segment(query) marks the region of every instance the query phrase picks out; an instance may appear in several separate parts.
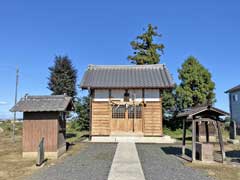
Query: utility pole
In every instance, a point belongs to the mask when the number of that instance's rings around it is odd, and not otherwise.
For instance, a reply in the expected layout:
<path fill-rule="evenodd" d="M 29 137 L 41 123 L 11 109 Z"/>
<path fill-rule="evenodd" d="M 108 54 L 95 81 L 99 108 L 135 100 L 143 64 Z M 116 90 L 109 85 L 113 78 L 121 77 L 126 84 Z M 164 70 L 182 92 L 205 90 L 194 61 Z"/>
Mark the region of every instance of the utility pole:
<path fill-rule="evenodd" d="M 15 94 L 15 106 L 17 102 L 18 85 L 19 73 L 19 71 L 18 66 L 16 69 L 16 79 Z M 12 136 L 13 139 L 14 144 L 15 142 L 15 126 L 16 116 L 16 112 L 14 112 L 13 128 L 13 133 L 12 131 L 13 135 L 13 138 Z"/>

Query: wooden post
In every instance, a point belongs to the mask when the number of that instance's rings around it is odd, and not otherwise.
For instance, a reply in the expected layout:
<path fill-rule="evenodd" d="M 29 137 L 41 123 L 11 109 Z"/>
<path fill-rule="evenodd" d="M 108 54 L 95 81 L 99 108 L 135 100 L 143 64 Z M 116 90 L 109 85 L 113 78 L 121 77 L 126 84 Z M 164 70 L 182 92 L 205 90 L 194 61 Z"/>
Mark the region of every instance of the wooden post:
<path fill-rule="evenodd" d="M 143 103 L 142 108 L 142 131 L 144 134 L 145 130 L 145 120 L 144 116 L 145 108 L 145 91 L 146 90 L 142 89 L 142 99 Z"/>
<path fill-rule="evenodd" d="M 217 122 L 218 136 L 220 147 L 222 158 L 222 162 L 224 162 L 225 158 L 225 154 L 223 141 L 222 134 L 221 130 L 220 123 L 218 120 Z"/>
<path fill-rule="evenodd" d="M 112 107 L 113 109 L 112 102 L 112 90 L 110 89 L 108 89 L 108 100 L 109 104 L 108 102 L 109 117 L 110 118 L 109 121 L 109 127 L 110 131 L 109 134 L 113 133 L 112 132 Z"/>
<path fill-rule="evenodd" d="M 206 142 L 209 143 L 209 131 L 208 122 L 205 122 L 205 126 L 206 138 Z"/>
<path fill-rule="evenodd" d="M 133 132 L 135 132 L 135 126 L 136 112 L 136 106 L 135 102 L 136 96 L 137 95 L 133 94 L 133 106 L 134 110 L 133 117 Z"/>
<path fill-rule="evenodd" d="M 89 119 L 90 117 L 89 124 L 89 140 L 91 140 L 92 136 L 92 106 L 93 92 L 94 94 L 93 89 L 92 91 L 89 87 L 88 89 L 89 93 L 89 107 L 90 105 L 89 110 Z"/>
<path fill-rule="evenodd" d="M 196 142 L 199 142 L 200 140 L 199 126 L 201 123 L 202 122 L 195 121 L 196 127 Z"/>
<path fill-rule="evenodd" d="M 62 126 L 64 138 L 66 138 L 66 112 L 62 112 Z"/>
<path fill-rule="evenodd" d="M 196 123 L 192 118 L 192 161 L 195 161 L 196 159 Z"/>
<path fill-rule="evenodd" d="M 183 123 L 183 131 L 182 144 L 182 156 L 186 155 L 185 154 L 185 146 L 186 142 L 185 144 L 186 138 L 186 121 L 184 118 Z"/>

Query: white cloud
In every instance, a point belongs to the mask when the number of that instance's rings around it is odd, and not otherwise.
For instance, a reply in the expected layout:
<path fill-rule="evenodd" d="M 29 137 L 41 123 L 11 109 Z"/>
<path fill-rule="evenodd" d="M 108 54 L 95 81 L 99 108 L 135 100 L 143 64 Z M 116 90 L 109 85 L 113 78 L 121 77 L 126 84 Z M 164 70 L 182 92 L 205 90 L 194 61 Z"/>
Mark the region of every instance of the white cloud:
<path fill-rule="evenodd" d="M 0 101 L 0 105 L 4 105 L 9 104 L 5 101 Z"/>

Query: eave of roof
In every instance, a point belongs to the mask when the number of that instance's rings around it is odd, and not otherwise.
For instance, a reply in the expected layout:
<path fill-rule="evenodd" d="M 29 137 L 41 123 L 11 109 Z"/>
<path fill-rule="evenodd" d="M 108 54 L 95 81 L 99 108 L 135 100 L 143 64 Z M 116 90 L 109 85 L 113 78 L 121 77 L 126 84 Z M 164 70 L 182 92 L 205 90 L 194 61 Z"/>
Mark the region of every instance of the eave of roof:
<path fill-rule="evenodd" d="M 238 91 L 240 90 L 240 85 L 238 85 L 226 91 L 225 92 L 225 93 L 229 93 L 233 92 Z"/>
<path fill-rule="evenodd" d="M 106 88 L 158 88 L 163 89 L 161 88 L 168 89 L 173 88 L 175 85 L 171 76 L 165 65 L 159 64 L 154 65 L 105 65 L 107 66 L 101 65 L 90 65 L 84 75 L 79 86 L 83 89 Z"/>
<path fill-rule="evenodd" d="M 230 114 L 220 109 L 210 106 L 204 106 L 200 107 L 191 108 L 187 111 L 178 113 L 176 117 L 179 118 L 194 116 L 202 112 L 207 111 L 212 111 L 217 113 L 221 116 L 226 116 L 230 115 Z"/>
<path fill-rule="evenodd" d="M 26 96 L 20 99 L 20 100 L 15 106 L 10 109 L 11 112 L 53 112 L 68 111 L 68 107 L 71 106 L 71 109 L 74 109 L 74 104 L 73 106 L 72 98 L 68 96 L 64 95 L 54 95 L 50 96 Z"/>

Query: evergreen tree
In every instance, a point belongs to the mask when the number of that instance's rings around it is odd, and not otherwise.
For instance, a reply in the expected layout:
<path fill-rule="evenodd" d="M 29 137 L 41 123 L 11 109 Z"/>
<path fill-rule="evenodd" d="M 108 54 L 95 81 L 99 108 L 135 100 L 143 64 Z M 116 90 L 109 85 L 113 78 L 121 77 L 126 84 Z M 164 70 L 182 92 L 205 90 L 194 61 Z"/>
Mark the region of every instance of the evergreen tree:
<path fill-rule="evenodd" d="M 178 70 L 179 76 L 179 78 L 181 81 L 180 85 L 177 88 L 177 98 L 179 109 L 181 109 L 202 105 L 212 105 L 215 101 L 215 95 L 214 91 L 215 87 L 215 83 L 211 80 L 211 73 L 202 65 L 199 62 L 195 57 L 191 56 L 187 58 L 187 59 L 182 65 L 181 69 Z"/>
<path fill-rule="evenodd" d="M 128 59 L 134 64 L 140 65 L 145 64 L 156 64 L 160 62 L 160 58 L 161 54 L 163 54 L 164 45 L 160 43 L 154 43 L 155 37 L 158 38 L 162 35 L 157 32 L 157 28 L 156 26 L 154 27 L 150 24 L 149 23 L 147 31 L 145 32 L 141 35 L 137 36 L 136 40 L 131 42 L 131 45 L 134 50 L 134 56 L 128 56 Z"/>
<path fill-rule="evenodd" d="M 163 53 L 164 45 L 160 43 L 155 43 L 154 40 L 156 41 L 155 37 L 156 38 L 160 38 L 162 35 L 157 32 L 157 27 L 153 27 L 150 23 L 148 26 L 148 30 L 141 35 L 137 36 L 136 41 L 132 41 L 131 44 L 132 48 L 136 51 L 134 51 L 134 56 L 128 56 L 128 59 L 134 64 L 140 65 L 149 64 L 157 64 L 160 62 L 160 58 Z M 173 93 L 173 91 L 164 91 L 162 95 L 163 101 L 163 107 L 164 119 L 170 119 L 172 114 L 173 114 L 172 109 L 174 108 L 175 102 L 175 97 Z"/>
<path fill-rule="evenodd" d="M 181 128 L 182 124 L 183 123 L 175 118 L 177 113 L 176 95 L 176 87 L 172 90 L 167 90 L 163 91 L 162 97 L 162 101 L 163 113 L 164 126 L 174 131 L 177 129 Z"/>
<path fill-rule="evenodd" d="M 167 90 L 163 91 L 162 98 L 163 114 L 164 112 L 165 118 L 166 119 L 171 119 L 173 116 L 176 108 L 175 105 L 176 107 L 175 94 L 175 89 L 173 90 Z"/>
<path fill-rule="evenodd" d="M 71 127 L 77 130 L 89 130 L 89 126 L 90 118 L 89 114 L 90 110 L 90 103 L 88 95 L 83 97 L 78 99 L 75 103 L 75 111 L 77 115 L 77 116 L 74 120 L 74 122 L 72 123 L 74 127 Z"/>
<path fill-rule="evenodd" d="M 50 89 L 51 90 L 53 95 L 61 95 L 65 93 L 69 96 L 74 97 L 75 97 L 77 93 L 76 90 L 76 85 L 77 71 L 73 66 L 71 60 L 66 56 L 56 56 L 55 59 L 54 65 L 51 67 L 49 67 L 50 75 L 48 85 L 48 89 Z"/>

